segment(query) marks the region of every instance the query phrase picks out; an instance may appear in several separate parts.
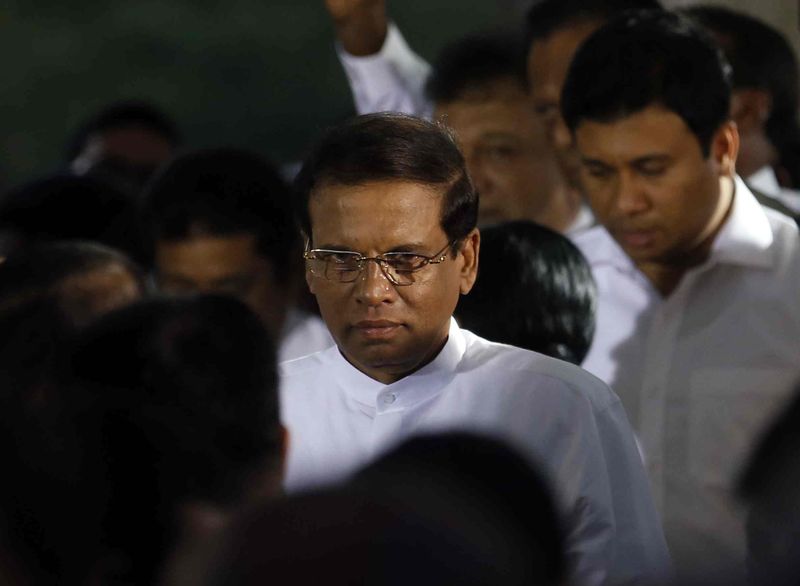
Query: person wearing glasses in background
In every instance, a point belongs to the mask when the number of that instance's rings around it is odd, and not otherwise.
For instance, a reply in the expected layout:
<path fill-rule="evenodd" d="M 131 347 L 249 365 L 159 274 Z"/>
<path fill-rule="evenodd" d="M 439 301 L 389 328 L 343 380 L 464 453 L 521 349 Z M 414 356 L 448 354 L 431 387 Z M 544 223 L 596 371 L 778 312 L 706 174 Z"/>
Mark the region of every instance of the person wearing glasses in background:
<path fill-rule="evenodd" d="M 668 572 L 668 554 L 631 429 L 617 397 L 600 381 L 574 365 L 522 349 L 490 342 L 460 328 L 452 318 L 459 296 L 469 292 L 477 276 L 480 235 L 476 228 L 478 200 L 453 137 L 438 125 L 408 115 L 383 113 L 356 117 L 329 131 L 306 161 L 296 181 L 299 222 L 306 238 L 306 279 L 337 346 L 282 365 L 282 418 L 291 434 L 285 485 L 290 494 L 342 480 L 410 436 L 430 432 L 469 431 L 508 441 L 544 469 L 559 496 L 574 584 L 653 582 Z"/>

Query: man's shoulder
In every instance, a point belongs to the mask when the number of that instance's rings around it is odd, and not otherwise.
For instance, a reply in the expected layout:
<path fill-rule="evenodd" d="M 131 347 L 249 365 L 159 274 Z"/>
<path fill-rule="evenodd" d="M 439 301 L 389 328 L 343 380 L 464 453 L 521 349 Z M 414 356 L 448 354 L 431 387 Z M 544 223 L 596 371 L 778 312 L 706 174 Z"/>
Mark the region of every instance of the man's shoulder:
<path fill-rule="evenodd" d="M 279 368 L 282 383 L 296 379 L 301 379 L 319 375 L 330 361 L 330 353 L 338 350 L 334 346 L 301 357 L 281 362 Z"/>
<path fill-rule="evenodd" d="M 464 332 L 468 342 L 468 349 L 458 371 L 467 374 L 480 371 L 484 377 L 493 381 L 497 389 L 508 388 L 518 392 L 536 394 L 555 393 L 564 399 L 589 400 L 596 409 L 604 409 L 618 400 L 606 384 L 590 373 L 576 365 L 539 353 L 518 347 L 492 342 L 469 332 Z"/>

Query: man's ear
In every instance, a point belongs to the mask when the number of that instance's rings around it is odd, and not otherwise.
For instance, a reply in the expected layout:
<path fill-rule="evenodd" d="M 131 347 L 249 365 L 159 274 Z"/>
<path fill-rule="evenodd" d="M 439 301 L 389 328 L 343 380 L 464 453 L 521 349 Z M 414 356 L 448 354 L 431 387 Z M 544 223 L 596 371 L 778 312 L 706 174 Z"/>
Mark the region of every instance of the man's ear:
<path fill-rule="evenodd" d="M 480 231 L 475 227 L 464 239 L 460 253 L 463 257 L 463 262 L 460 275 L 460 293 L 463 295 L 468 293 L 474 285 L 478 272 L 478 267 L 480 243 Z"/>
<path fill-rule="evenodd" d="M 734 90 L 731 101 L 731 117 L 736 123 L 740 133 L 744 136 L 754 133 L 763 133 L 766 122 L 771 114 L 772 106 L 772 97 L 766 90 L 755 88 L 746 88 Z"/>
<path fill-rule="evenodd" d="M 731 120 L 727 121 L 717 130 L 712 139 L 710 155 L 717 164 L 720 176 L 733 176 L 735 173 L 735 165 L 739 150 L 740 141 L 736 123 Z"/>

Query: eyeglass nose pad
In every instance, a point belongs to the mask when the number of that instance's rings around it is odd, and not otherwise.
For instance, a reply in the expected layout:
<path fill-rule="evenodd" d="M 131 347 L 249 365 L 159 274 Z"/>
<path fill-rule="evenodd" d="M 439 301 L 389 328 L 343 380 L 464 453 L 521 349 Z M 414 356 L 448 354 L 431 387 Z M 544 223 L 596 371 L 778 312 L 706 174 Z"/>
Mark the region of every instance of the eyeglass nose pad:
<path fill-rule="evenodd" d="M 387 271 L 385 266 L 376 258 L 369 258 L 362 261 L 362 268 L 360 274 L 360 280 L 366 282 L 367 280 L 368 272 L 371 270 L 377 271 L 377 275 L 382 276 L 387 286 L 391 286 L 393 282 Z M 374 269 L 370 269 L 370 263 L 374 263 L 375 267 Z"/>

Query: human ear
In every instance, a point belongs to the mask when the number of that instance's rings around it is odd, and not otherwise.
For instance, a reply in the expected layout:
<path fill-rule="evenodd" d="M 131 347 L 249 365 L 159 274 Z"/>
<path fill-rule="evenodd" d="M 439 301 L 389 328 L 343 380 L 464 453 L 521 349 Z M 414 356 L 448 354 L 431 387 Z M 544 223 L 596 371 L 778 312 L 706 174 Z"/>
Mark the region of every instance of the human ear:
<path fill-rule="evenodd" d="M 735 164 L 739 149 L 740 140 L 736 123 L 731 120 L 727 121 L 717 130 L 712 139 L 711 150 L 711 155 L 718 165 L 719 175 L 724 176 L 733 176 L 735 173 Z"/>
<path fill-rule="evenodd" d="M 772 97 L 766 90 L 754 88 L 736 89 L 732 95 L 731 106 L 731 118 L 735 121 L 741 135 L 745 136 L 754 133 L 763 133 L 766 122 L 770 115 L 772 108 Z"/>
<path fill-rule="evenodd" d="M 460 293 L 463 295 L 468 293 L 472 288 L 477 277 L 479 252 L 480 246 L 480 231 L 475 227 L 464 239 L 460 253 L 463 259 L 463 263 L 460 270 Z"/>

